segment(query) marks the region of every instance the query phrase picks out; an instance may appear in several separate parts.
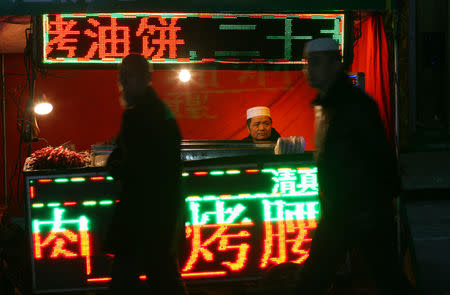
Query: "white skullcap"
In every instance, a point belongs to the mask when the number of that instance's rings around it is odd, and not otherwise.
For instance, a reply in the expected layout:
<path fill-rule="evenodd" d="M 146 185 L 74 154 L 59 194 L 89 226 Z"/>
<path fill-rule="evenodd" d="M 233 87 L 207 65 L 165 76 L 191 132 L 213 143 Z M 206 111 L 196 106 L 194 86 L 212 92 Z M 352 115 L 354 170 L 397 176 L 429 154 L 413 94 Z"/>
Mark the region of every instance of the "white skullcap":
<path fill-rule="evenodd" d="M 258 116 L 266 116 L 271 117 L 270 114 L 270 109 L 267 107 L 261 106 L 257 106 L 259 107 L 254 107 L 247 110 L 247 120 Z"/>
<path fill-rule="evenodd" d="M 310 41 L 306 43 L 304 49 L 304 53 L 307 54 L 312 52 L 329 51 L 339 51 L 339 45 L 334 39 L 328 38 L 319 38 Z"/>

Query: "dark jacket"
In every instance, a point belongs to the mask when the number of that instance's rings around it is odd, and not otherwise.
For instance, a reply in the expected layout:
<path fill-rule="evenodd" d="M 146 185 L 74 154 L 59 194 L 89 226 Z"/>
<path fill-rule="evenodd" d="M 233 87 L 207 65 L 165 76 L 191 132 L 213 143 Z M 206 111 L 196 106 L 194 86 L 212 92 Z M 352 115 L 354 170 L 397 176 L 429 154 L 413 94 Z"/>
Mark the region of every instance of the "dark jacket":
<path fill-rule="evenodd" d="M 272 126 L 271 131 L 271 136 L 267 139 L 265 140 L 270 141 L 271 141 L 276 143 L 279 137 L 281 137 L 281 136 Z M 244 142 L 253 142 L 251 135 L 250 135 L 240 141 Z"/>
<path fill-rule="evenodd" d="M 183 201 L 180 188 L 181 178 L 180 140 L 181 136 L 175 119 L 171 111 L 157 96 L 153 89 L 149 87 L 145 96 L 136 98 L 135 106 L 124 111 L 116 148 L 108 159 L 108 164 L 114 177 L 119 179 L 122 183 L 122 191 L 120 199 L 115 211 L 109 236 L 110 247 L 112 251 L 119 249 L 131 250 L 138 245 L 148 248 L 148 244 L 159 244 L 167 248 L 173 241 L 173 237 L 182 211 Z"/>
<path fill-rule="evenodd" d="M 317 163 L 319 187 L 323 197 L 322 212 L 338 219 L 346 219 L 361 213 L 365 215 L 372 213 L 376 214 L 377 210 L 388 210 L 392 204 L 392 199 L 399 191 L 399 179 L 395 154 L 393 148 L 387 139 L 383 124 L 381 120 L 376 102 L 367 94 L 360 89 L 352 85 L 351 81 L 343 74 L 323 97 L 319 95 L 311 104 L 322 107 L 323 120 L 318 124 L 316 134 L 316 150 L 315 155 Z"/>

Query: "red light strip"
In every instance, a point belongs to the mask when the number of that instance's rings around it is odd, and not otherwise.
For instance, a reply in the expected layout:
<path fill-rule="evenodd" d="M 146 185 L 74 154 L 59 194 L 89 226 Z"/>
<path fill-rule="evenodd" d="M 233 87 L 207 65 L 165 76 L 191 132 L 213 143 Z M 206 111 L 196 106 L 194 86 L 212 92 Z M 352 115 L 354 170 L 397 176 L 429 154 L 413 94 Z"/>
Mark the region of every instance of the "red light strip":
<path fill-rule="evenodd" d="M 110 277 L 105 277 L 101 278 L 90 278 L 86 280 L 89 282 L 104 282 L 111 281 L 112 278 Z"/>
<path fill-rule="evenodd" d="M 38 182 L 41 183 L 49 183 L 53 181 L 52 179 L 39 179 Z"/>
<path fill-rule="evenodd" d="M 177 58 L 177 62 L 190 62 L 190 58 Z"/>
<path fill-rule="evenodd" d="M 72 206 L 77 204 L 77 202 L 65 202 L 64 201 L 63 206 Z"/>
<path fill-rule="evenodd" d="M 206 175 L 209 173 L 205 171 L 196 171 L 198 172 L 194 172 L 194 175 L 199 176 Z"/>
<path fill-rule="evenodd" d="M 33 199 L 34 199 L 35 195 L 35 190 L 34 186 L 30 186 L 30 198 Z"/>
<path fill-rule="evenodd" d="M 105 180 L 105 177 L 103 176 L 97 176 L 93 177 L 90 177 L 90 180 L 93 181 L 98 181 Z"/>
<path fill-rule="evenodd" d="M 219 276 L 223 276 L 227 274 L 227 272 L 225 271 L 218 271 L 214 272 L 206 272 L 188 273 L 182 273 L 181 276 L 184 277 L 208 277 Z"/>
<path fill-rule="evenodd" d="M 261 171 L 258 169 L 248 169 L 244 171 L 247 173 L 257 173 Z"/>
<path fill-rule="evenodd" d="M 210 272 L 206 272 L 188 273 L 182 273 L 181 276 L 184 277 L 201 277 L 210 276 L 208 277 L 217 276 L 223 276 L 227 274 L 227 272 L 225 271 L 215 271 Z M 105 282 L 110 281 L 113 279 L 110 277 L 104 277 L 100 278 L 90 278 L 86 280 L 89 282 Z M 140 275 L 139 278 L 141 280 L 146 280 L 148 276 L 144 275 Z"/>

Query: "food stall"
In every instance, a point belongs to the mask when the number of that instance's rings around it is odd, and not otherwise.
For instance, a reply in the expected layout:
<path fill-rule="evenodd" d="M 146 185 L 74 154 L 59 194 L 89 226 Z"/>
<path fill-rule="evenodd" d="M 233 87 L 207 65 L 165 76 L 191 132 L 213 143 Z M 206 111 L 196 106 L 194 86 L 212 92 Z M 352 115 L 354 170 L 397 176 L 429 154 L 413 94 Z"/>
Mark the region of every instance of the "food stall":
<path fill-rule="evenodd" d="M 182 146 L 183 172 L 183 196 L 185 200 L 185 242 L 178 252 L 182 276 L 188 283 L 204 285 L 213 282 L 217 284 L 233 281 L 256 281 L 272 266 L 287 262 L 300 264 L 307 259 L 312 234 L 320 216 L 317 178 L 311 152 L 293 155 L 274 155 L 274 143 L 264 144 L 243 143 L 239 141 L 183 141 Z M 238 67 L 256 65 L 268 67 L 279 66 L 290 67 L 302 64 L 301 47 L 307 41 L 320 36 L 333 36 L 339 43 L 344 53 L 344 14 L 260 14 L 180 13 L 164 14 L 128 13 L 72 14 L 45 15 L 35 23 L 41 37 L 37 39 L 41 53 L 43 66 L 105 66 L 118 63 L 131 52 L 140 52 L 155 64 L 170 67 L 188 64 L 219 67 Z M 112 259 L 104 250 L 102 246 L 114 206 L 119 202 L 120 184 L 102 167 L 86 167 L 77 169 L 46 169 L 25 171 L 27 220 L 30 227 L 29 242 L 32 249 L 32 275 L 34 292 L 65 291 L 105 288 L 111 279 L 109 269 Z M 106 148 L 95 147 L 92 161 L 99 166 L 104 162 Z M 201 27 L 206 40 L 202 43 L 195 40 Z M 280 40 L 285 46 L 269 46 L 273 40 Z M 353 75 L 356 84 L 363 84 L 359 75 Z M 151 229 L 143 229 L 142 234 L 151 235 Z M 151 35 L 159 30 L 159 39 Z M 293 28 L 304 28 L 300 32 Z"/>
<path fill-rule="evenodd" d="M 293 155 L 276 155 L 268 154 L 213 158 L 185 162 L 182 175 L 185 204 L 185 241 L 178 251 L 182 277 L 190 284 L 204 285 L 246 281 L 254 282 L 273 266 L 285 262 L 302 263 L 307 257 L 313 231 L 320 216 L 320 208 L 318 200 L 317 170 L 314 166 L 310 153 Z M 113 208 L 119 201 L 120 184 L 110 176 L 104 167 L 26 172 L 25 179 L 27 190 L 27 211 L 30 228 L 29 242 L 33 250 L 32 266 L 33 278 L 33 288 L 34 292 L 69 291 L 105 288 L 111 279 L 109 269 L 112 259 L 103 250 L 102 246 Z M 152 230 L 142 228 L 142 235 L 151 235 Z"/>
<path fill-rule="evenodd" d="M 306 136 L 308 152 L 291 155 L 274 155 L 274 144 L 246 144 L 231 140 L 221 141 L 182 141 L 183 171 L 183 196 L 185 200 L 185 242 L 178 251 L 182 277 L 192 286 L 217 285 L 233 282 L 254 282 L 261 278 L 268 269 L 285 262 L 302 263 L 307 258 L 312 235 L 320 217 L 316 171 L 312 157 L 312 122 L 303 128 L 310 133 L 304 134 L 289 120 L 279 120 L 285 134 Z M 150 58 L 156 69 L 177 70 L 186 65 L 205 70 L 231 69 L 236 70 L 262 70 L 277 71 L 298 70 L 303 61 L 301 54 L 304 43 L 316 37 L 333 37 L 339 42 L 345 61 L 351 62 L 352 47 L 345 39 L 351 40 L 351 22 L 344 13 L 207 13 L 199 13 L 81 13 L 47 14 L 35 20 L 33 24 L 37 32 L 36 44 L 40 65 L 49 68 L 106 68 L 117 65 L 126 54 L 137 51 Z M 117 197 L 121 186 L 100 164 L 82 168 L 30 170 L 24 172 L 26 218 L 29 231 L 28 241 L 31 249 L 33 292 L 38 293 L 105 289 L 111 279 L 109 269 L 113 258 L 103 251 L 102 246 L 113 208 L 121 200 Z M 170 106 L 179 119 L 182 130 L 184 121 L 196 119 L 212 120 L 217 118 L 203 105 L 187 105 L 186 110 L 194 111 L 189 118 L 170 100 Z M 356 85 L 364 88 L 365 81 L 362 73 L 352 73 L 351 77 Z M 245 133 L 245 127 L 240 126 L 226 131 L 235 136 Z M 197 125 L 207 134 L 214 132 L 198 120 Z M 159 30 L 159 40 L 151 33 Z M 204 33 L 201 40 L 197 40 L 200 31 Z M 151 230 L 143 230 L 143 234 L 151 234 Z M 275 41 L 277 46 L 267 45 Z M 96 163 L 102 162 L 98 156 Z"/>

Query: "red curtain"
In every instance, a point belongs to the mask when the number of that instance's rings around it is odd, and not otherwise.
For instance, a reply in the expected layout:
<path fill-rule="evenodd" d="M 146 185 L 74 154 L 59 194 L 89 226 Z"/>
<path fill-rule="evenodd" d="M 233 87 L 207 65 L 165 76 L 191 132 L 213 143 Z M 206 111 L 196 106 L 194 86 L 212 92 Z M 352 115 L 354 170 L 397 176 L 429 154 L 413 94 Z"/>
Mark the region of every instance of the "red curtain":
<path fill-rule="evenodd" d="M 372 15 L 362 19 L 361 22 L 355 23 L 355 27 L 359 27 L 361 37 L 356 43 L 354 49 L 354 60 L 350 70 L 353 72 L 363 72 L 365 76 L 365 91 L 373 97 L 378 104 L 381 117 L 385 125 L 388 138 L 394 143 L 395 137 L 395 129 L 392 111 L 390 86 L 389 75 L 389 54 L 387 42 L 381 15 Z"/>

